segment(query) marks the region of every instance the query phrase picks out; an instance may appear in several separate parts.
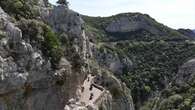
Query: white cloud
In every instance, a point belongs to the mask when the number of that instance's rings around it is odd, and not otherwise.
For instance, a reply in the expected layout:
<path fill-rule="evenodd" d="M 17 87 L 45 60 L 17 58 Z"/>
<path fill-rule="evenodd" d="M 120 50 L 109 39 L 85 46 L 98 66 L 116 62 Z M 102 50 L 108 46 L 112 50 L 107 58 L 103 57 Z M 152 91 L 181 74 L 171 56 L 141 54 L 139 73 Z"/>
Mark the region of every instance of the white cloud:
<path fill-rule="evenodd" d="M 76 11 L 80 12 L 82 14 L 93 16 L 108 16 L 124 12 L 137 12 L 146 13 L 157 20 L 158 21 L 173 28 L 195 28 L 195 0 L 69 0 L 70 4 L 70 7 Z M 53 3 L 57 0 L 51 0 Z"/>

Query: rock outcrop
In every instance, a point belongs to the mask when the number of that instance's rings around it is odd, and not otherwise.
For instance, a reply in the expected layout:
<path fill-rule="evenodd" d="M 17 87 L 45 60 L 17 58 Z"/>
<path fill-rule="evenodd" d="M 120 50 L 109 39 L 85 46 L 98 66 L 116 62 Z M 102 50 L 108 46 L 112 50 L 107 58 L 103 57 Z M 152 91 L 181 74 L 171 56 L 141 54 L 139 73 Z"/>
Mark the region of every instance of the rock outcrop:
<path fill-rule="evenodd" d="M 51 67 L 50 61 L 44 57 L 42 51 L 36 48 L 29 43 L 28 43 L 23 39 L 22 32 L 17 26 L 8 19 L 12 17 L 9 17 L 1 8 L 1 21 L 0 21 L 2 25 L 1 29 L 6 33 L 6 37 L 1 40 L 1 84 L 0 82 L 1 88 L 0 92 L 1 96 L 1 101 L 0 107 L 2 110 L 13 109 L 25 109 L 38 110 L 42 109 L 49 110 L 63 110 L 64 107 L 67 100 L 69 100 L 69 97 L 75 97 L 74 88 L 76 92 L 76 89 L 79 83 L 79 79 L 82 80 L 82 76 L 77 76 L 82 73 L 72 74 L 71 64 L 63 58 L 60 63 L 61 68 L 55 71 Z M 61 81 L 65 83 L 63 86 L 58 86 Z M 70 90 L 66 92 L 65 90 Z M 63 78 L 67 78 L 66 80 Z"/>
<path fill-rule="evenodd" d="M 190 38 L 194 39 L 195 37 L 195 32 L 194 34 L 193 30 L 187 29 L 179 29 L 178 31 L 183 34 L 190 37 Z"/>
<path fill-rule="evenodd" d="M 157 34 L 159 33 L 159 29 L 158 31 L 154 26 L 153 27 L 151 21 L 141 15 L 137 14 L 130 17 L 129 18 L 128 13 L 125 17 L 125 15 L 118 18 L 114 20 L 106 27 L 106 31 L 108 32 L 115 33 L 124 33 L 137 31 L 141 30 L 145 30 L 152 33 L 153 34 Z"/>
<path fill-rule="evenodd" d="M 85 34 L 84 26 L 84 22 L 81 17 L 79 13 L 73 11 L 67 8 L 66 6 L 61 5 L 59 6 L 54 6 L 53 10 L 50 10 L 50 11 L 46 17 L 44 18 L 43 19 L 53 28 L 55 32 L 59 33 L 63 33 L 67 35 L 67 34 L 72 36 L 69 38 L 68 39 L 72 40 L 72 47 L 73 47 L 75 52 L 79 53 L 79 55 L 81 58 L 81 60 L 87 63 L 87 57 L 91 57 L 89 55 L 90 50 L 89 47 L 89 42 L 88 38 Z"/>
<path fill-rule="evenodd" d="M 195 65 L 195 59 L 192 59 L 188 61 L 182 65 L 179 69 L 177 77 L 176 77 L 178 85 L 179 83 L 182 84 L 184 83 L 193 84 L 194 79 L 195 77 L 195 73 L 194 75 L 195 71 L 195 67 L 194 69 Z"/>
<path fill-rule="evenodd" d="M 131 69 L 132 65 L 133 65 L 132 62 L 127 56 L 123 55 L 118 55 L 120 54 L 114 51 L 108 49 L 110 48 L 106 48 L 106 45 L 108 44 L 103 44 L 102 42 L 101 47 L 98 47 L 94 45 L 91 46 L 91 49 L 94 57 L 101 66 L 107 68 L 111 71 L 116 74 L 121 74 L 130 69 Z"/>
<path fill-rule="evenodd" d="M 88 39 L 88 36 L 85 35 L 84 22 L 79 14 L 63 6 L 48 6 L 47 0 L 45 1 L 40 0 L 40 5 L 36 5 L 35 7 L 41 15 L 32 20 L 33 19 L 26 19 L 22 18 L 17 21 L 6 13 L 0 8 L 0 110 L 72 110 L 78 109 L 85 110 L 118 110 L 119 105 L 124 110 L 134 110 L 134 109 L 129 90 L 116 78 L 110 78 L 114 76 L 111 72 L 107 83 L 110 85 L 100 85 L 104 90 L 96 102 L 93 106 L 83 106 L 81 103 L 81 108 L 79 108 L 76 102 L 80 97 L 81 94 L 77 91 L 80 91 L 84 80 L 88 74 L 92 74 L 96 75 L 100 74 L 104 75 L 99 67 L 99 69 L 90 64 L 90 61 L 94 58 L 95 54 L 91 50 L 91 45 Z M 59 35 L 57 39 L 62 40 L 59 44 L 64 52 L 54 68 L 50 57 L 44 51 L 46 47 L 42 44 L 46 39 L 47 37 L 51 37 L 54 33 L 48 32 L 46 37 L 44 33 L 44 28 L 48 29 L 49 25 L 55 33 Z M 125 93 L 117 98 L 113 97 L 112 88 L 115 88 L 118 92 L 118 88 Z M 99 72 L 93 72 L 94 67 Z M 67 44 L 60 44 L 63 40 Z M 28 29 L 23 29 L 29 26 L 33 26 Z M 108 79 L 101 79 L 102 82 Z M 57 50 L 57 45 L 53 47 Z M 112 70 L 116 66 L 111 66 Z M 124 98 L 126 102 L 121 102 Z M 33 2 L 29 0 L 28 3 Z M 83 97 L 88 97 L 84 95 Z"/>

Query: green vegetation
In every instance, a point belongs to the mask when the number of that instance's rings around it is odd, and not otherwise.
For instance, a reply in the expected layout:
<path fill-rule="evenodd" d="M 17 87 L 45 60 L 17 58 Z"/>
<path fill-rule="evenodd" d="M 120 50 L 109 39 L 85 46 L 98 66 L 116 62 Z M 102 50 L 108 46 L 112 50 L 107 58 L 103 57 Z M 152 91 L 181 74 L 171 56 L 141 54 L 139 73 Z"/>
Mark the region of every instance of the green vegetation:
<path fill-rule="evenodd" d="M 94 41 L 101 42 L 104 37 L 105 39 L 105 31 L 97 29 L 89 25 L 86 25 L 86 32 L 90 32 L 91 36 L 90 38 L 91 38 L 94 43 Z"/>
<path fill-rule="evenodd" d="M 33 9 L 31 5 L 33 4 L 31 2 L 31 4 L 26 1 L 28 0 L 1 0 L 0 2 L 0 6 L 9 14 L 13 16 L 17 19 L 21 19 L 22 17 L 27 18 L 31 18 L 35 17 L 36 13 L 34 9 Z M 36 3 L 36 0 L 33 2 Z"/>
<path fill-rule="evenodd" d="M 123 73 L 125 74 L 123 76 L 119 76 L 127 85 L 132 91 L 132 95 L 134 99 L 135 102 L 140 101 L 141 98 L 143 102 L 145 100 L 148 98 L 148 97 L 153 91 L 160 90 L 164 89 L 167 85 L 166 84 L 172 81 L 174 81 L 174 77 L 177 73 L 179 66 L 180 66 L 188 59 L 194 56 L 195 54 L 195 45 L 191 45 L 187 43 L 183 42 L 151 42 L 149 43 L 129 43 L 129 46 L 120 44 L 119 48 L 123 50 L 128 54 L 129 58 L 133 61 L 134 65 L 133 69 L 127 73 Z"/>
<path fill-rule="evenodd" d="M 146 110 L 150 110 L 156 105 L 160 107 L 159 110 L 166 110 L 174 108 L 180 110 L 190 110 L 189 107 L 191 105 L 193 98 L 189 96 L 192 95 L 193 87 L 184 86 L 182 87 L 178 87 L 174 84 L 167 89 L 168 84 L 175 82 L 175 78 L 177 74 L 179 67 L 185 62 L 191 58 L 195 58 L 195 45 L 187 41 L 189 38 L 175 30 L 155 21 L 155 20 L 148 15 L 139 13 L 123 13 L 115 16 L 105 17 L 93 17 L 85 16 L 83 17 L 86 23 L 86 30 L 92 41 L 96 43 L 98 48 L 99 53 L 106 54 L 118 55 L 119 59 L 127 56 L 133 63 L 133 67 L 123 69 L 123 74 L 117 74 L 117 77 L 121 79 L 131 90 L 131 94 L 135 103 L 136 109 Z M 106 27 L 114 20 L 118 20 L 119 18 L 124 16 L 129 18 L 130 20 L 134 19 L 137 20 L 141 19 L 148 24 L 151 28 L 151 30 L 155 29 L 157 30 L 155 34 L 146 29 L 142 29 L 130 32 L 118 32 L 112 33 L 106 32 Z M 110 91 L 112 91 L 114 96 L 119 93 L 114 89 Z M 158 93 L 160 96 L 160 100 L 157 98 L 159 97 L 154 95 Z M 195 85 L 195 82 L 188 82 L 192 85 Z M 160 102 L 164 99 L 163 103 Z"/>
<path fill-rule="evenodd" d="M 163 100 L 159 100 L 159 104 L 158 109 L 161 110 L 169 109 L 186 110 L 191 110 L 192 102 L 194 102 L 195 100 L 195 94 L 194 96 L 195 90 L 195 86 L 194 86 L 189 83 L 185 82 L 185 83 L 179 85 L 175 84 L 174 84 L 170 87 L 163 90 L 161 94 L 161 99 Z"/>
<path fill-rule="evenodd" d="M 0 41 L 1 39 L 6 37 L 6 36 L 0 29 Z"/>
<path fill-rule="evenodd" d="M 156 40 L 175 41 L 182 41 L 187 39 L 187 37 L 172 29 L 162 24 L 157 22 L 152 18 L 148 15 L 139 13 L 124 13 L 113 16 L 107 17 L 95 17 L 83 16 L 83 18 L 86 22 L 86 25 L 87 33 L 93 34 L 91 36 L 92 39 L 95 35 L 95 38 L 93 38 L 99 42 L 118 41 L 124 40 L 139 41 L 151 41 Z M 145 20 L 141 22 L 145 22 L 150 26 L 148 30 L 142 29 L 137 30 L 129 32 L 120 32 L 110 33 L 106 31 L 106 28 L 112 21 L 117 20 L 121 17 L 126 17 L 130 19 L 130 20 L 134 19 L 138 20 L 140 19 Z M 153 28 L 157 30 L 158 32 L 154 34 L 150 30 L 154 29 Z"/>
<path fill-rule="evenodd" d="M 169 28 L 157 22 L 148 15 L 137 13 L 124 13 L 118 15 L 104 18 L 100 17 L 91 17 L 85 16 L 83 17 L 86 22 L 86 32 L 89 36 L 97 45 L 99 53 L 111 54 L 114 56 L 116 53 L 120 58 L 127 57 L 133 62 L 133 67 L 129 68 L 124 68 L 123 74 L 117 74 L 117 77 L 126 83 L 127 87 L 131 90 L 131 94 L 136 107 L 136 109 L 147 110 L 151 110 L 156 104 L 158 109 L 159 110 L 167 110 L 171 109 L 184 110 L 190 110 L 191 108 L 192 102 L 195 102 L 195 80 L 194 80 L 188 84 L 179 86 L 174 83 L 179 67 L 189 59 L 195 57 L 195 45 L 185 41 L 187 38 L 175 30 Z M 56 68 L 62 56 L 64 56 L 65 52 L 71 61 L 72 68 L 77 69 L 84 65 L 80 54 L 69 56 L 72 51 L 73 53 L 72 45 L 73 37 L 67 37 L 71 35 L 61 34 L 56 34 L 48 25 L 36 20 L 24 20 L 33 18 L 37 15 L 36 12 L 27 0 L 1 0 L 0 5 L 6 12 L 17 19 L 19 23 L 19 27 L 22 31 L 23 39 L 28 41 L 41 50 L 44 55 L 50 60 L 53 68 Z M 120 33 L 108 33 L 105 29 L 108 24 L 122 16 L 126 16 L 130 19 L 132 17 L 139 16 L 161 33 L 154 34 L 146 30 L 137 30 L 132 32 Z M 123 91 L 121 91 L 116 87 L 114 87 L 109 89 L 114 98 L 116 98 L 122 95 Z M 32 89 L 31 85 L 26 85 L 24 95 L 26 96 L 31 93 Z M 58 79 L 55 84 L 61 86 L 65 84 L 64 79 Z M 59 4 L 67 4 L 67 0 L 59 0 Z M 0 39 L 6 36 L 0 33 L 0 34 Z M 161 94 L 158 96 L 153 96 L 157 93 Z M 96 61 L 91 61 L 95 64 L 98 65 Z M 37 0 L 34 0 L 34 4 L 36 4 Z M 26 68 L 30 69 L 29 64 Z M 169 87 L 168 87 L 170 83 L 173 84 Z M 61 48 L 65 46 L 65 50 Z"/>
<path fill-rule="evenodd" d="M 166 84 L 173 83 L 175 80 L 175 76 L 177 75 L 178 69 L 181 65 L 189 59 L 194 57 L 195 55 L 195 45 L 187 42 L 185 41 L 165 41 L 162 40 L 158 41 L 153 41 L 149 42 L 141 41 L 127 41 L 111 43 L 104 43 L 100 45 L 99 49 L 100 53 L 104 53 L 106 51 L 107 54 L 113 54 L 113 55 L 117 53 L 120 57 L 124 56 L 128 56 L 132 61 L 133 63 L 133 67 L 129 68 L 126 69 L 128 70 L 123 71 L 123 75 L 119 74 L 117 75 L 131 90 L 131 94 L 135 103 L 136 107 L 137 105 L 137 110 L 141 105 L 138 104 L 146 105 L 141 109 L 146 110 L 150 110 L 153 105 L 157 103 L 156 100 L 151 101 L 148 101 L 148 98 L 157 91 L 162 91 L 162 96 L 167 98 L 171 96 L 177 94 L 175 93 L 180 94 L 182 91 L 185 94 L 190 92 L 187 92 L 188 86 L 184 86 L 175 88 L 175 85 L 173 90 L 167 89 L 168 90 L 164 89 L 169 85 Z M 185 100 L 185 105 L 189 106 L 189 102 Z M 189 98 L 189 96 L 186 96 L 180 95 L 185 98 Z M 117 94 L 118 92 L 114 90 L 113 94 Z M 179 105 L 176 102 L 171 105 Z M 191 85 L 195 84 L 195 83 L 191 82 L 190 83 Z M 171 97 L 170 100 L 174 99 L 174 97 Z"/>
<path fill-rule="evenodd" d="M 49 58 L 51 62 L 53 68 L 56 68 L 60 59 L 63 55 L 63 50 L 61 48 L 61 44 L 59 39 L 57 35 L 57 34 L 54 33 L 49 26 L 41 22 L 39 22 L 35 20 L 21 20 L 19 26 L 21 30 L 22 30 L 24 39 L 28 39 L 32 42 L 30 43 L 34 43 L 36 44 L 32 44 L 42 50 L 43 54 Z"/>
<path fill-rule="evenodd" d="M 110 89 L 110 91 L 113 97 L 116 98 L 121 96 L 122 94 L 122 90 L 121 92 L 118 88 L 114 87 Z"/>
<path fill-rule="evenodd" d="M 109 22 L 111 22 L 111 19 L 108 18 L 96 17 L 83 16 L 83 18 L 86 22 L 86 32 L 92 34 L 91 38 L 92 38 L 94 39 L 92 40 L 97 40 L 97 42 L 106 41 L 108 41 L 109 40 L 106 33 L 105 29 L 106 25 L 108 25 Z M 93 38 L 94 36 L 96 38 Z"/>
<path fill-rule="evenodd" d="M 60 41 L 59 41 L 57 36 L 56 36 L 54 32 L 52 32 L 52 31 L 49 27 L 45 25 L 44 27 L 43 25 L 43 33 L 44 39 L 43 46 L 42 48 L 44 53 L 49 57 L 51 57 L 51 62 L 54 68 L 55 67 L 58 65 L 55 63 L 58 63 L 60 59 L 63 54 L 63 51 L 60 46 Z"/>

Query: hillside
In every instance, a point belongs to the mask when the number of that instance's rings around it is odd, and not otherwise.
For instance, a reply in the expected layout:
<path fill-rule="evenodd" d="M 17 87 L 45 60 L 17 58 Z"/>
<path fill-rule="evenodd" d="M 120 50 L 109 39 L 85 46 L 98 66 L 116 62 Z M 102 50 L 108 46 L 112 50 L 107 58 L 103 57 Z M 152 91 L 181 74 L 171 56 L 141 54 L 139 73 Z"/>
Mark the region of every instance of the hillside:
<path fill-rule="evenodd" d="M 110 41 L 129 40 L 143 41 L 160 40 L 183 40 L 187 39 L 187 37 L 178 32 L 160 23 L 159 23 L 148 15 L 139 13 L 122 13 L 124 14 L 120 14 L 109 17 L 95 17 L 83 16 L 83 18 L 86 22 L 87 29 L 91 32 L 90 34 L 96 33 L 96 37 L 98 37 L 99 38 L 95 38 L 101 41 Z"/>
<path fill-rule="evenodd" d="M 70 9 L 67 4 L 63 0 L 55 6 L 51 4 L 46 0 L 1 0 L 0 3 L 0 110 L 190 110 L 195 103 L 195 59 L 195 43 L 191 31 L 187 30 L 174 30 L 158 22 L 147 14 L 137 13 L 123 13 L 108 17 L 92 17 L 82 15 Z"/>
<path fill-rule="evenodd" d="M 194 39 L 195 37 L 195 32 L 194 34 L 193 30 L 187 29 L 179 29 L 178 31 L 183 34 L 190 37 L 190 38 Z"/>
<path fill-rule="evenodd" d="M 90 41 L 96 43 L 98 52 L 96 58 L 100 65 L 106 68 L 108 68 L 131 89 L 131 91 L 136 110 L 164 110 L 171 109 L 186 110 L 190 110 L 192 104 L 194 100 L 194 96 L 190 97 L 195 93 L 188 91 L 195 88 L 186 82 L 179 79 L 177 79 L 179 69 L 184 63 L 190 59 L 194 58 L 195 54 L 195 46 L 193 43 L 193 34 L 186 30 L 181 30 L 177 31 L 159 23 L 149 16 L 144 14 L 138 13 L 124 13 L 109 17 L 93 17 L 85 16 L 83 17 L 86 23 L 87 31 Z M 179 80 L 183 83 L 176 84 Z M 183 90 L 187 85 L 188 89 Z M 193 74 L 191 71 L 189 74 Z M 186 78 L 190 78 L 188 75 Z M 186 102 L 187 99 L 190 102 Z"/>

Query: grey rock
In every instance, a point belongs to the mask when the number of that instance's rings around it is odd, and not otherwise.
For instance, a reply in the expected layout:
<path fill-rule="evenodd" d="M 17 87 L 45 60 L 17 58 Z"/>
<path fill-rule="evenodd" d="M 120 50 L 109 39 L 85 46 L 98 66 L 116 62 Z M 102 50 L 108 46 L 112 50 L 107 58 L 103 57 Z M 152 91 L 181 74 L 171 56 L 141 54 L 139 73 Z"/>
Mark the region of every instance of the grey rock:
<path fill-rule="evenodd" d="M 56 88 L 52 86 L 56 79 L 51 77 L 53 77 L 49 61 L 43 58 L 41 51 L 34 48 L 29 43 L 25 42 L 22 38 L 22 34 L 21 30 L 17 27 L 10 21 L 10 17 L 0 8 L 0 14 L 1 12 L 0 18 L 1 30 L 6 32 L 6 38 L 2 39 L 0 43 L 0 70 L 0 106 L 1 110 L 6 110 L 10 109 L 15 110 L 25 110 L 29 109 L 34 110 L 51 110 L 55 109 L 58 110 L 62 110 L 64 105 L 61 101 L 64 95 L 61 96 L 57 93 L 61 91 L 61 88 Z M 44 102 L 48 99 L 47 103 Z M 31 95 L 28 97 L 25 95 Z"/>
<path fill-rule="evenodd" d="M 44 1 L 40 0 L 40 6 L 38 6 L 38 10 L 43 11 L 43 20 L 49 24 L 55 32 L 60 33 L 65 33 L 69 35 L 67 39 L 71 39 L 70 51 L 67 55 L 62 57 L 59 63 L 59 67 L 56 69 L 52 68 L 49 58 L 46 57 L 40 49 L 33 45 L 28 38 L 26 39 L 23 38 L 22 32 L 11 19 L 11 17 L 7 14 L 0 8 L 0 32 L 5 33 L 6 37 L 0 40 L 0 110 L 64 110 L 65 105 L 70 101 L 68 100 L 72 98 L 76 99 L 78 97 L 77 94 L 78 87 L 82 84 L 85 77 L 91 70 L 89 63 L 90 57 L 92 57 L 92 53 L 91 48 L 89 44 L 88 36 L 85 35 L 85 31 L 83 27 L 84 23 L 80 15 L 64 6 L 56 6 L 48 8 L 44 7 Z M 104 95 L 100 101 L 98 106 L 102 106 L 106 110 L 112 110 L 112 108 L 118 106 L 122 107 L 122 110 L 134 110 L 132 104 L 131 98 L 128 92 L 124 93 L 125 95 L 119 97 L 119 100 L 126 99 L 129 101 L 125 102 L 120 102 L 114 103 L 114 99 L 111 93 L 108 91 L 108 93 Z M 111 65 L 107 65 L 114 71 L 116 71 L 122 67 L 120 67 L 122 63 L 127 63 L 129 60 L 124 59 L 124 61 L 119 59 L 117 55 L 108 55 L 113 58 L 108 58 L 107 61 L 111 62 Z M 110 84 L 107 90 L 115 86 L 122 91 L 126 91 L 125 86 L 123 86 L 121 82 L 111 75 L 112 76 L 105 76 L 105 82 L 108 82 Z M 78 68 L 74 68 L 73 63 L 78 62 L 82 66 Z M 84 110 L 97 109 L 97 105 L 90 108 L 85 107 Z M 77 59 L 72 56 L 80 56 Z M 31 0 L 28 2 L 32 2 Z"/>
<path fill-rule="evenodd" d="M 50 10 L 48 14 L 44 15 L 43 20 L 47 22 L 53 29 L 56 32 L 62 33 L 66 33 L 70 35 L 69 38 L 70 39 L 72 40 L 72 47 L 71 47 L 76 53 L 74 54 L 79 54 L 80 57 L 81 55 L 81 60 L 87 63 L 86 57 L 89 52 L 89 42 L 88 38 L 85 34 L 84 27 L 84 22 L 81 17 L 80 14 L 69 9 L 65 6 L 61 5 L 57 6 L 55 6 Z M 72 53 L 71 54 L 71 56 L 74 56 Z"/>
<path fill-rule="evenodd" d="M 103 49 L 103 51 L 101 51 L 94 45 L 95 46 L 91 46 L 92 52 L 92 56 L 94 56 L 94 57 L 100 65 L 104 66 L 105 67 L 110 69 L 108 70 L 110 70 L 114 73 L 119 74 L 121 74 L 125 71 L 123 71 L 126 67 L 126 69 L 130 69 L 132 66 L 133 65 L 131 60 L 127 57 L 126 56 L 122 56 L 122 57 L 117 54 L 119 53 L 113 52 L 109 52 L 109 50 L 106 50 L 108 49 L 102 47 Z"/>
<path fill-rule="evenodd" d="M 179 69 L 178 73 L 176 77 L 178 85 L 179 84 L 189 83 L 194 80 L 192 79 L 195 78 L 195 76 L 194 71 L 195 73 L 195 67 L 194 69 L 195 65 L 195 59 L 192 59 L 188 61 L 182 65 Z"/>
<path fill-rule="evenodd" d="M 66 32 L 78 35 L 81 35 L 83 31 L 83 25 L 84 21 L 81 18 L 80 14 L 68 9 L 68 8 L 62 5 L 58 6 L 55 6 L 51 11 L 46 18 L 48 23 L 51 25 L 56 32 Z"/>
<path fill-rule="evenodd" d="M 101 104 L 105 109 L 102 110 L 120 110 L 118 109 L 123 110 L 134 110 L 134 106 L 132 98 L 129 94 L 131 94 L 130 91 L 126 86 L 126 85 L 119 80 L 114 76 L 108 72 L 103 72 L 100 76 L 100 77 L 103 82 L 101 82 L 102 86 L 106 88 L 110 93 L 112 97 L 111 98 L 108 94 L 105 99 L 108 99 L 101 102 L 105 102 Z"/>
<path fill-rule="evenodd" d="M 124 33 L 142 30 L 146 30 L 154 34 L 157 34 L 159 32 L 156 28 L 152 26 L 150 22 L 142 16 L 138 15 L 135 15 L 130 17 L 126 16 L 123 16 L 118 18 L 114 20 L 106 27 L 106 31 L 109 32 L 114 33 L 118 32 L 119 33 Z"/>

